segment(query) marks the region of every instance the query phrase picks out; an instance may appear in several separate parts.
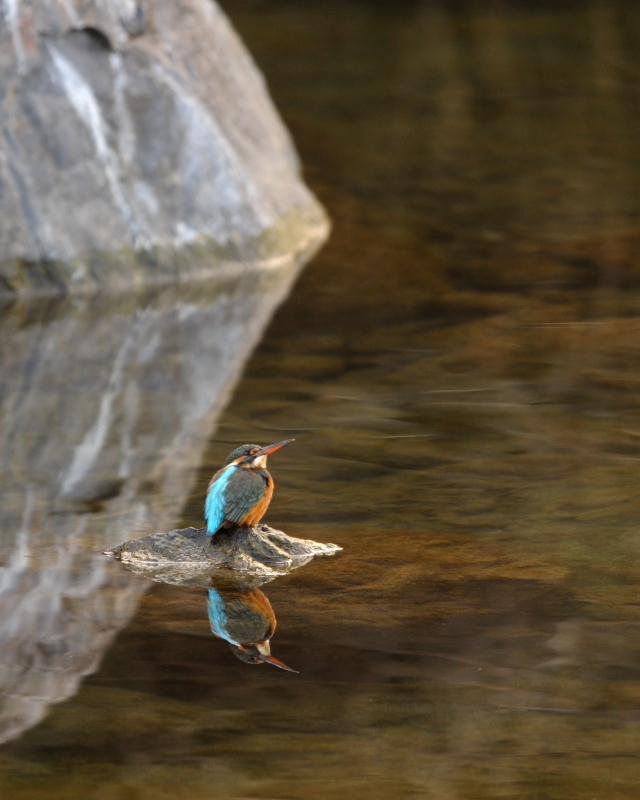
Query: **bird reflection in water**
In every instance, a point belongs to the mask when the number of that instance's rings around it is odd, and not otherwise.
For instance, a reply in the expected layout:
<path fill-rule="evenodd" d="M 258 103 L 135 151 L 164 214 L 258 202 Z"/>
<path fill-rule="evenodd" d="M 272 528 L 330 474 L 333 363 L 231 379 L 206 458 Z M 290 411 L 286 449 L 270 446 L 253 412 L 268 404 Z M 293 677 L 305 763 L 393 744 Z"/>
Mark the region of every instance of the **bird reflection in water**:
<path fill-rule="evenodd" d="M 276 628 L 276 618 L 270 602 L 263 592 L 256 588 L 244 591 L 211 588 L 208 592 L 208 601 L 207 608 L 212 631 L 215 635 L 227 641 L 235 655 L 241 660 L 250 664 L 268 663 L 291 672 L 298 672 L 270 654 L 270 640 Z"/>

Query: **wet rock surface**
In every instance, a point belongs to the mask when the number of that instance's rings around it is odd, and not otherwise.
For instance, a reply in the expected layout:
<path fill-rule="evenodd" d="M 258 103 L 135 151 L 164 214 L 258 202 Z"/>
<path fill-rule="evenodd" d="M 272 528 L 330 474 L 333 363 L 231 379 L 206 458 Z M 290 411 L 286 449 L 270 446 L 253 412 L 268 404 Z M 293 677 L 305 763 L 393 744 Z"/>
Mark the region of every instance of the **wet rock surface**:
<path fill-rule="evenodd" d="M 207 533 L 206 528 L 196 529 L 192 527 L 148 535 L 125 543 L 105 553 L 123 562 L 137 573 L 164 583 L 207 586 L 227 583 L 236 588 L 249 589 L 307 563 L 315 556 L 330 556 L 341 550 L 337 545 L 292 537 L 265 524 L 261 524 L 251 528 L 222 529 L 212 536 Z"/>
<path fill-rule="evenodd" d="M 211 0 L 65 0 L 15 0 L 8 4 L 0 26 L 0 187 L 0 297 L 21 292 L 41 294 L 123 287 L 160 280 L 209 277 L 224 263 L 270 262 L 310 247 L 327 236 L 326 216 L 300 178 L 298 159 L 289 136 L 268 96 L 263 78 L 220 8 Z"/>

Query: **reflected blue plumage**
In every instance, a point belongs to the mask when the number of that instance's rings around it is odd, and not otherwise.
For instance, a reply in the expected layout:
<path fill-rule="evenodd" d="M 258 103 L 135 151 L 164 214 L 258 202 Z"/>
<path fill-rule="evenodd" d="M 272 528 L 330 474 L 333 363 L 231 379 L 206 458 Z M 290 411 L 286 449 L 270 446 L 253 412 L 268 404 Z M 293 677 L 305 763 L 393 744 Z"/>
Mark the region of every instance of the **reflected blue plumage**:
<path fill-rule="evenodd" d="M 208 590 L 208 604 L 207 609 L 212 631 L 221 638 L 234 643 L 230 638 L 226 627 L 228 619 L 225 609 L 225 603 L 219 592 L 212 588 Z"/>
<path fill-rule="evenodd" d="M 256 588 L 244 591 L 229 589 L 218 590 L 212 587 L 208 591 L 207 610 L 212 632 L 217 636 L 227 641 L 236 657 L 249 664 L 269 663 L 287 671 L 297 672 L 270 654 L 270 641 L 276 627 L 276 618 L 270 603 L 262 591 Z"/>

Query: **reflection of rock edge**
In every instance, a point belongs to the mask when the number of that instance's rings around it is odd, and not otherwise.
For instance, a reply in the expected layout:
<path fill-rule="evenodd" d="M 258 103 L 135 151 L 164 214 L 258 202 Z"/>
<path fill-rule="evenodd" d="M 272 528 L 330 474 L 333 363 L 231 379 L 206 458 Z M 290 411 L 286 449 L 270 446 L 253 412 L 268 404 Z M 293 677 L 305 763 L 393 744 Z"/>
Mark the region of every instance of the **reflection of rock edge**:
<path fill-rule="evenodd" d="M 51 323 L 16 327 L 11 322 L 15 315 L 5 318 L 11 335 L 2 353 L 12 368 L 13 393 L 5 394 L 0 438 L 6 439 L 0 469 L 3 473 L 3 512 L 5 533 L 16 529 L 37 537 L 44 562 L 26 557 L 19 542 L 6 567 L 0 567 L 0 600 L 10 612 L 5 616 L 7 630 L 0 632 L 0 645 L 9 658 L 0 663 L 0 684 L 4 694 L 0 703 L 0 743 L 13 739 L 42 720 L 51 704 L 61 702 L 76 692 L 82 677 L 94 671 L 115 633 L 129 621 L 144 585 L 106 569 L 104 559 L 81 547 L 78 537 L 102 538 L 102 547 L 109 546 L 143 523 L 168 528 L 189 491 L 193 464 L 199 462 L 199 452 L 236 383 L 244 361 L 302 265 L 321 244 L 329 225 L 322 227 L 307 230 L 283 258 L 254 266 L 239 264 L 213 287 L 170 289 L 171 309 L 142 299 L 138 310 L 113 296 L 99 318 L 120 333 L 115 342 L 105 341 L 105 327 L 96 324 L 90 304 L 80 316 L 74 304 L 69 325 L 56 316 Z M 20 448 L 32 440 L 15 434 L 22 423 L 33 429 L 32 402 L 42 384 L 49 405 L 67 391 L 51 378 L 62 375 L 57 362 L 51 364 L 53 339 L 82 343 L 84 350 L 98 340 L 101 357 L 93 360 L 102 379 L 98 401 L 92 397 L 77 431 L 84 438 L 75 445 L 76 456 L 87 439 L 100 442 L 99 470 L 120 476 L 124 463 L 128 477 L 118 495 L 108 502 L 100 520 L 92 519 L 91 533 L 84 530 L 89 516 L 81 514 L 80 523 L 68 531 L 74 512 L 47 514 L 60 489 L 45 477 L 55 473 L 59 480 L 68 479 L 74 494 L 80 488 L 74 470 L 67 470 L 77 462 L 68 448 L 48 447 L 45 460 L 41 441 L 35 462 L 23 464 L 30 468 L 16 472 L 16 445 Z M 170 369 L 174 351 L 185 347 L 191 357 L 183 359 L 185 392 L 176 393 L 172 384 L 173 403 L 157 419 L 178 404 L 179 425 L 174 429 L 171 413 L 160 441 L 156 438 L 132 449 L 136 421 L 127 410 L 128 386 L 137 386 L 151 368 L 158 379 L 157 360 Z M 112 380 L 119 356 L 133 325 L 140 335 L 127 363 L 133 371 L 117 383 L 117 395 L 122 399 L 108 426 L 108 438 L 92 436 L 106 398 L 113 394 Z M 68 429 L 67 412 L 57 416 L 55 407 L 42 420 L 53 437 Z M 163 501 L 158 508 L 139 495 L 139 487 L 150 480 L 161 486 Z M 38 619 L 34 627 L 17 622 L 14 593 L 29 595 L 19 607 Z M 68 593 L 56 576 L 61 565 L 78 573 Z M 86 614 L 95 642 L 72 631 L 77 618 L 83 633 Z M 50 546 L 43 547 L 45 541 L 64 557 L 64 564 L 49 563 Z M 90 486 L 97 460 L 92 458 L 80 496 Z M 25 357 L 31 365 L 27 393 L 21 364 Z M 156 353 L 162 341 L 174 340 L 165 354 Z M 121 411 L 120 435 L 111 423 Z M 221 360 L 221 339 L 226 343 L 228 357 Z M 27 507 L 20 516 L 20 501 L 26 497 Z M 89 330 L 81 328 L 84 316 L 90 320 Z M 30 595 L 34 579 L 38 590 L 35 598 Z M 111 323 L 113 305 L 121 310 Z M 103 364 L 114 363 L 110 375 Z M 32 489 L 24 490 L 25 474 Z M 196 314 L 203 301 L 205 314 Z M 153 345 L 152 359 L 147 351 Z"/>

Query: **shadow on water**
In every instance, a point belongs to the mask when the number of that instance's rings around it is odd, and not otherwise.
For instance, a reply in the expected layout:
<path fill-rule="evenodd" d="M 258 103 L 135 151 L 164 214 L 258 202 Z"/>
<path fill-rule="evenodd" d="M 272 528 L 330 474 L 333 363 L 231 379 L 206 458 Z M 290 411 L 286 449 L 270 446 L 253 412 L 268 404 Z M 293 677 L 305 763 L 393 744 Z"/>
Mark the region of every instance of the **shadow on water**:
<path fill-rule="evenodd" d="M 202 589 L 154 584 L 108 649 L 115 628 L 104 606 L 92 613 L 105 637 L 101 667 L 41 723 L 0 749 L 0 787 L 10 798 L 124 800 L 155 798 L 464 798 L 635 799 L 640 775 L 640 546 L 639 215 L 640 13 L 635 2 L 320 2 L 229 0 L 226 7 L 265 73 L 302 153 L 310 182 L 336 222 L 331 244 L 302 276 L 247 366 L 228 407 L 221 413 L 248 347 L 238 318 L 242 355 L 224 372 L 180 355 L 195 339 L 185 333 L 165 338 L 167 373 L 147 365 L 153 334 L 146 316 L 122 327 L 118 343 L 94 366 L 104 383 L 90 403 L 69 364 L 45 373 L 37 396 L 47 399 L 57 376 L 78 400 L 61 419 L 44 402 L 37 425 L 22 427 L 21 441 L 39 472 L 3 471 L 3 504 L 13 515 L 2 531 L 37 530 L 44 559 L 72 524 L 68 517 L 41 512 L 45 487 L 74 483 L 89 449 L 46 447 L 49 430 L 92 430 L 127 334 L 145 380 L 129 390 L 123 367 L 121 405 L 105 405 L 119 421 L 97 490 L 68 500 L 86 504 L 76 523 L 105 545 L 130 537 L 136 513 L 158 528 L 201 523 L 206 484 L 234 444 L 297 438 L 273 469 L 277 489 L 267 519 L 292 534 L 343 545 L 340 558 L 313 563 L 270 584 L 268 596 L 279 614 L 278 653 L 301 674 L 245 667 L 212 637 Z M 36 622 L 22 615 L 18 590 L 8 597 L 2 625 L 21 619 L 29 656 L 2 656 L 2 673 L 70 647 L 69 627 L 52 627 L 49 639 L 31 637 L 53 602 L 33 606 Z M 19 367 L 29 377 L 70 345 L 16 320 L 16 337 L 35 337 Z M 86 325 L 71 312 L 55 334 L 92 352 L 109 315 Z M 92 608 L 87 599 L 104 596 L 86 581 L 72 594 L 55 594 L 59 609 Z M 178 394 L 192 410 L 197 424 L 183 435 L 168 400 Z M 186 386 L 221 386 L 217 415 Z M 125 423 L 139 407 L 140 461 L 134 461 Z M 6 551 L 13 581 L 23 552 L 12 537 Z M 126 587 L 112 593 L 123 622 L 131 612 Z M 15 394 L 14 413 L 29 411 L 29 393 Z M 168 319 L 191 319 L 167 307 Z M 28 696 L 51 696 L 37 686 Z"/>

